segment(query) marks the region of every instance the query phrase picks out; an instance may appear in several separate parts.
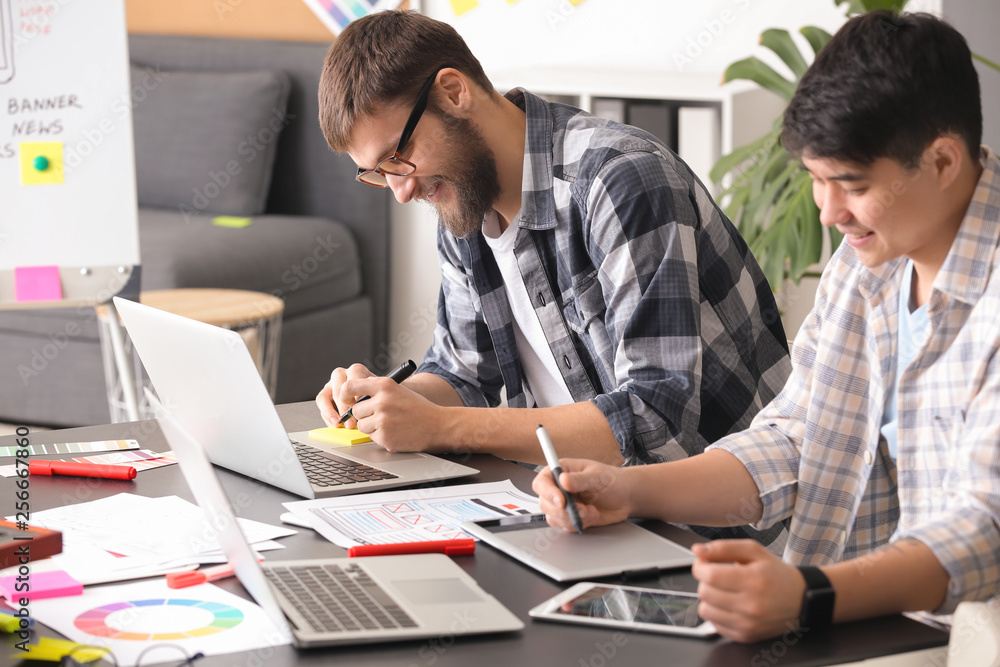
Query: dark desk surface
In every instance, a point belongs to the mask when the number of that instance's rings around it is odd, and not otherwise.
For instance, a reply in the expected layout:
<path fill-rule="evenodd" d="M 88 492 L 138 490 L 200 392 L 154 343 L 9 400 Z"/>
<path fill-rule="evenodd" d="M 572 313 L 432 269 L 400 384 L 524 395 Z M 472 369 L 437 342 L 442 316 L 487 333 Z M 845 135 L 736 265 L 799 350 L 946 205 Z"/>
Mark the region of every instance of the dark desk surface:
<path fill-rule="evenodd" d="M 421 641 L 300 651 L 286 645 L 270 651 L 209 657 L 197 662 L 199 666 L 241 665 L 246 667 L 300 665 L 401 665 L 408 667 L 555 665 L 578 667 L 594 667 L 659 664 L 726 667 L 743 664 L 755 667 L 824 665 L 940 646 L 947 642 L 948 635 L 900 616 L 837 626 L 825 637 L 790 634 L 754 645 L 735 644 L 721 639 L 690 639 L 530 620 L 528 610 L 565 588 L 481 543 L 475 556 L 457 557 L 456 562 L 527 624 L 522 632 L 478 637 L 441 637 Z M 177 466 L 142 472 L 134 482 L 72 478 L 31 477 L 31 509 L 35 511 L 130 492 L 155 497 L 173 494 L 195 502 Z M 239 515 L 278 525 L 283 502 L 299 498 L 219 468 L 217 469 Z M 160 451 L 168 448 L 155 422 L 150 421 L 30 434 L 32 444 L 132 438 L 138 439 L 142 447 Z M 519 488 L 529 492 L 533 473 L 526 468 L 486 455 L 475 455 L 466 462 L 482 472 L 459 483 L 472 483 L 510 479 Z M 312 531 L 302 528 L 298 534 L 279 540 L 288 548 L 267 554 L 272 559 L 344 556 L 346 552 Z M 279 413 L 289 432 L 323 426 L 311 402 L 279 406 Z M 659 579 L 638 584 L 694 591 L 696 584 L 686 570 L 664 572 Z M 14 514 L 14 478 L 0 479 L 0 516 Z M 650 528 L 682 543 L 690 544 L 691 533 L 658 523 Z M 16 652 L 9 634 L 0 645 L 0 665 Z M 222 588 L 248 598 L 237 579 L 219 581 Z M 0 446 L 15 444 L 12 437 L 0 438 Z"/>

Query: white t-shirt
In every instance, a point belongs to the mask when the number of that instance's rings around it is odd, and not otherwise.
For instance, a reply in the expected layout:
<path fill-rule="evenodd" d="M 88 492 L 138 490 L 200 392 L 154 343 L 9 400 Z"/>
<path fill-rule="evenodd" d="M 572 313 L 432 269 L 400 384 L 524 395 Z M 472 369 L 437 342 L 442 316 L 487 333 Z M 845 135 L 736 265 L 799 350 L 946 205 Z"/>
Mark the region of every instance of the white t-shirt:
<path fill-rule="evenodd" d="M 530 406 L 533 398 L 536 407 L 553 407 L 572 403 L 573 399 L 561 374 L 529 298 L 514 254 L 517 226 L 511 223 L 501 235 L 498 214 L 494 210 L 485 217 L 483 231 L 487 243 L 492 251 L 504 280 L 504 284 L 512 312 L 512 322 L 517 349 L 526 383 L 528 403 Z"/>

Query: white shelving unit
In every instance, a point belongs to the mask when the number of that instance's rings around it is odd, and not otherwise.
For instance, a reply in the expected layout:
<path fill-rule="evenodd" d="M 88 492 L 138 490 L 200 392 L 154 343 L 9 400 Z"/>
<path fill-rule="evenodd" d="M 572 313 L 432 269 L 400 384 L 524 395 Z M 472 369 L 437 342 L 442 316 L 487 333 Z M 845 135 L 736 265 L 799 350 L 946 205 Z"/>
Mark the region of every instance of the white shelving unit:
<path fill-rule="evenodd" d="M 685 116 L 681 114 L 678 130 L 679 154 L 708 185 L 708 171 L 720 156 L 761 136 L 770 130 L 774 120 L 784 108 L 783 100 L 751 83 L 742 81 L 721 85 L 717 76 L 700 73 L 597 71 L 568 69 L 540 69 L 527 72 L 492 72 L 488 74 L 498 90 L 504 91 L 517 87 L 594 112 L 595 100 L 610 98 L 626 101 L 664 101 L 683 109 L 713 109 L 717 111 L 712 131 L 706 131 L 705 122 L 692 123 L 693 127 L 685 127 Z"/>

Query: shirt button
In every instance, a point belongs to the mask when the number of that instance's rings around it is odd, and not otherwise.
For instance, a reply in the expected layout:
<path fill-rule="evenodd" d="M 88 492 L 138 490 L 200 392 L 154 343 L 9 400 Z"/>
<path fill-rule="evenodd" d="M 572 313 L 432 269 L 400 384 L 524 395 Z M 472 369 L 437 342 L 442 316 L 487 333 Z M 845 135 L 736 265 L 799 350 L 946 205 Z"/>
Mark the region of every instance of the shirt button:
<path fill-rule="evenodd" d="M 571 369 L 572 365 L 568 355 L 564 355 L 563 360 L 565 365 L 567 369 Z"/>
<path fill-rule="evenodd" d="M 540 306 L 545 307 L 546 305 L 546 301 L 543 293 L 539 292 L 537 296 Z"/>
<path fill-rule="evenodd" d="M 873 455 L 870 451 L 866 451 L 863 456 L 863 459 L 866 465 L 871 465 L 874 459 Z"/>

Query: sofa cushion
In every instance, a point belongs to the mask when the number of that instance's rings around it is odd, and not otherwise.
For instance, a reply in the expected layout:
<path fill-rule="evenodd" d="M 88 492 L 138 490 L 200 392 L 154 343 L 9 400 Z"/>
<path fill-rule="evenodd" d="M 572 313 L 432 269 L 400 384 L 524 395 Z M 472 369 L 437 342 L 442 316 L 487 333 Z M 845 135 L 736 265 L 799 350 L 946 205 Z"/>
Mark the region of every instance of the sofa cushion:
<path fill-rule="evenodd" d="M 139 208 L 142 290 L 194 287 L 209 287 L 254 290 L 276 295 L 285 300 L 285 317 L 352 299 L 361 293 L 360 266 L 356 242 L 346 226 L 328 219 L 312 217 L 267 215 L 254 217 L 252 224 L 243 228 L 230 228 L 213 225 L 211 216 L 187 215 L 182 212 Z"/>
<path fill-rule="evenodd" d="M 255 215 L 264 211 L 279 133 L 287 123 L 285 110 L 290 87 L 289 77 L 281 71 L 232 72 L 164 71 L 132 64 L 133 115 L 138 199 L 140 206 L 239 216 Z"/>

